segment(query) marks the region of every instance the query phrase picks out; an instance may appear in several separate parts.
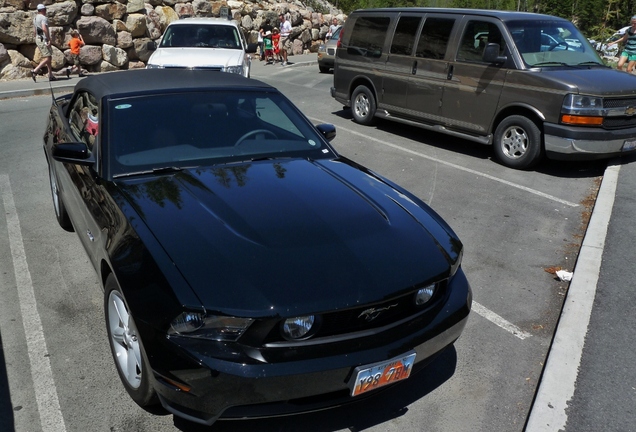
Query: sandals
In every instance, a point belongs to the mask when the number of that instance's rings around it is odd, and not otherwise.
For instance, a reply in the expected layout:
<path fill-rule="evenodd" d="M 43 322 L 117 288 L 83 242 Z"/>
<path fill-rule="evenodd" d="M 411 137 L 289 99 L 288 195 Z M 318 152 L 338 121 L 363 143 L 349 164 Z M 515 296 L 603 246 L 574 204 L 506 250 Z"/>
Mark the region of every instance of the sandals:
<path fill-rule="evenodd" d="M 36 74 L 35 70 L 32 69 L 30 72 L 31 74 L 31 76 L 34 82 L 38 82 L 36 80 Z"/>

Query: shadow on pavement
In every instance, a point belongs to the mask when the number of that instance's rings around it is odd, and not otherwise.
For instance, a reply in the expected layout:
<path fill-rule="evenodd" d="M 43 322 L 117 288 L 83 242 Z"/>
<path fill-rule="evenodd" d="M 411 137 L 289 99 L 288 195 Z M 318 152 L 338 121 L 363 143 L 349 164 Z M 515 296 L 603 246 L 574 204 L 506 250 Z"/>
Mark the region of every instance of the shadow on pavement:
<path fill-rule="evenodd" d="M 1 430 L 7 432 L 15 430 L 13 411 L 7 374 L 6 363 L 5 361 L 1 334 L 0 336 L 0 422 Z"/>
<path fill-rule="evenodd" d="M 360 431 L 402 416 L 408 411 L 408 406 L 430 393 L 447 381 L 455 372 L 457 361 L 457 355 L 454 346 L 450 346 L 426 367 L 416 372 L 406 381 L 401 384 L 393 386 L 370 397 L 342 406 L 318 412 L 284 417 L 250 420 L 221 420 L 209 427 L 196 424 L 174 417 L 175 427 L 184 432 L 252 432 L 256 430 L 263 432 L 288 432 L 302 430 L 303 432 L 334 431 L 345 429 L 353 431 Z"/>

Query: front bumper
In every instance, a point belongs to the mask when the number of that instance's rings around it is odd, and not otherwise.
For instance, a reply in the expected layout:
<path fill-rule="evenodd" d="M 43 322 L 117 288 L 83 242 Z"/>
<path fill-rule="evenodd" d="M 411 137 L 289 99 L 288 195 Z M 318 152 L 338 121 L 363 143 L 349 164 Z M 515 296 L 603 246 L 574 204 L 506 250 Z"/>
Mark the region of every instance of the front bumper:
<path fill-rule="evenodd" d="M 329 356 L 329 346 L 325 344 L 326 355 L 322 357 L 286 362 L 248 364 L 223 360 L 209 356 L 205 351 L 203 343 L 176 337 L 169 342 L 177 357 L 183 358 L 184 353 L 193 360 L 186 369 L 173 369 L 166 373 L 191 387 L 191 392 L 181 391 L 165 380 L 150 358 L 155 374 L 154 386 L 164 407 L 173 414 L 192 421 L 209 425 L 219 418 L 238 418 L 272 416 L 311 411 L 340 405 L 360 399 L 351 397 L 348 383 L 355 367 L 391 359 L 414 349 L 417 354 L 415 368 L 420 368 L 459 337 L 466 324 L 472 301 L 472 294 L 469 284 L 460 268 L 450 284 L 449 294 L 435 317 L 426 321 L 426 325 L 418 327 L 416 321 L 407 323 L 400 330 L 400 337 L 395 337 L 390 343 L 364 350 Z M 294 348 L 287 348 L 292 359 Z"/>
<path fill-rule="evenodd" d="M 544 137 L 546 154 L 550 159 L 565 160 L 578 160 L 606 158 L 634 153 L 636 145 L 631 146 L 627 143 L 636 141 L 636 128 L 613 130 L 607 130 L 598 128 L 576 127 L 544 123 Z"/>

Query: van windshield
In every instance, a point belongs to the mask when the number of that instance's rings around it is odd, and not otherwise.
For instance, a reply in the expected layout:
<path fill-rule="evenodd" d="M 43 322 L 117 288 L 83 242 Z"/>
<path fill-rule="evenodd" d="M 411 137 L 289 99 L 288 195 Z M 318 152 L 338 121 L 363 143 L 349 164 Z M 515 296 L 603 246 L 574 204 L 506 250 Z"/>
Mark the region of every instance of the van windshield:
<path fill-rule="evenodd" d="M 556 66 L 592 66 L 596 64 L 603 66 L 603 62 L 587 40 L 572 23 L 563 21 L 549 20 L 540 20 L 538 21 L 511 21 L 506 23 L 519 52 L 527 66 L 531 67 L 538 66 L 545 67 Z"/>

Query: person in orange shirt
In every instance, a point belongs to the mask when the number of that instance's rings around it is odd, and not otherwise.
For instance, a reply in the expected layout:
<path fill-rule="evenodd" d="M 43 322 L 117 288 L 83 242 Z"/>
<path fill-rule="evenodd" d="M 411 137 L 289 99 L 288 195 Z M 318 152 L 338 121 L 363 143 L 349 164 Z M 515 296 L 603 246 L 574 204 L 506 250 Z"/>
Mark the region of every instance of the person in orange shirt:
<path fill-rule="evenodd" d="M 77 68 L 78 74 L 80 77 L 84 76 L 81 69 L 79 57 L 80 53 L 80 48 L 85 45 L 82 37 L 76 29 L 71 32 L 71 39 L 69 43 L 73 65 L 72 67 L 67 68 L 66 72 L 67 78 L 69 78 L 74 69 Z"/>

